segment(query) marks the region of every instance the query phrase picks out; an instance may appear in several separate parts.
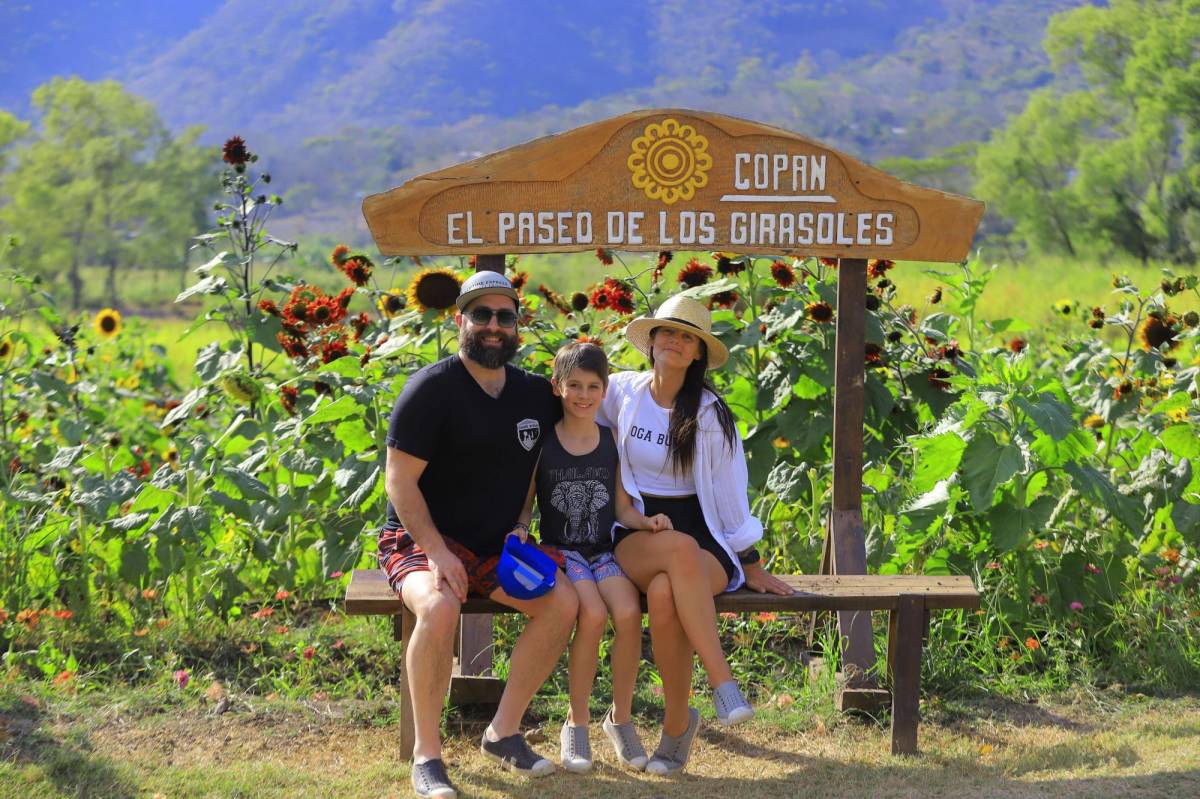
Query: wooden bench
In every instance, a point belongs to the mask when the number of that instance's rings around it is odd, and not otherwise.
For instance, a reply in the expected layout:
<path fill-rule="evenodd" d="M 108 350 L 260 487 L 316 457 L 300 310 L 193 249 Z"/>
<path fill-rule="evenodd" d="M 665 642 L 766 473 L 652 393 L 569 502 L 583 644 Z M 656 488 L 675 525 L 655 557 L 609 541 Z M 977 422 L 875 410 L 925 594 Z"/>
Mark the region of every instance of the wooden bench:
<path fill-rule="evenodd" d="M 916 754 L 921 650 L 928 627 L 929 611 L 960 608 L 971 609 L 979 607 L 979 596 L 969 576 L 936 577 L 905 575 L 806 575 L 782 577 L 797 593 L 785 597 L 741 590 L 716 597 L 717 612 L 752 612 L 867 611 L 890 611 L 887 662 L 887 672 L 891 687 L 892 720 L 891 745 L 893 754 Z M 401 664 L 416 620 L 391 589 L 381 570 L 354 570 L 346 595 L 346 613 L 354 615 L 394 615 L 394 638 L 401 643 Z M 401 711 L 401 751 L 410 756 L 414 740 L 412 708 L 403 665 L 400 677 Z M 465 630 L 474 614 L 513 613 L 512 609 L 486 599 L 469 599 L 462 608 Z M 471 631 L 471 639 L 490 647 L 490 620 L 488 629 Z M 461 652 L 475 653 L 470 644 L 462 644 Z M 461 662 L 455 672 L 463 675 Z"/>

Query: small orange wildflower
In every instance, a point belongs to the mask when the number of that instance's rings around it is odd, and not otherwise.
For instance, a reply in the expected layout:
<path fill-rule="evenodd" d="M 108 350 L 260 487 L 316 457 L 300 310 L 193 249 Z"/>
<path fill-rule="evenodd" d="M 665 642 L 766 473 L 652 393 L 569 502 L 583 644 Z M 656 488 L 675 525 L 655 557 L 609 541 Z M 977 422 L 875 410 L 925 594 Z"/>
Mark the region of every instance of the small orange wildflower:
<path fill-rule="evenodd" d="M 1026 648 L 1031 651 L 1035 651 L 1041 648 L 1041 644 L 1037 639 L 1033 637 L 1026 638 L 1025 644 Z"/>

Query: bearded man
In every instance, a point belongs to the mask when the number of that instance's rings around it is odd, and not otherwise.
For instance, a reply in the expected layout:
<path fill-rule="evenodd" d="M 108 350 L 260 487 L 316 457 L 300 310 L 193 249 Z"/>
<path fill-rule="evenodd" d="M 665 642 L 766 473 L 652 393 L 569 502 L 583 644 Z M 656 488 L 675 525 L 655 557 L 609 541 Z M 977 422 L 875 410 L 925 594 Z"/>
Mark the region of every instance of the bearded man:
<path fill-rule="evenodd" d="M 518 729 L 527 706 L 565 648 L 576 617 L 578 598 L 560 571 L 553 590 L 531 601 L 509 597 L 497 583 L 496 568 L 505 537 L 516 529 L 543 441 L 562 412 L 547 380 L 509 364 L 518 348 L 519 297 L 507 277 L 485 270 L 466 279 L 457 300 L 460 346 L 457 353 L 417 371 L 405 384 L 395 404 L 389 424 L 386 472 L 387 521 L 379 537 L 378 560 L 392 587 L 417 619 L 408 647 L 406 667 L 414 717 L 413 786 L 418 796 L 449 798 L 458 796 L 442 760 L 439 720 L 451 677 L 454 638 L 462 604 L 469 595 L 485 596 L 523 612 L 529 619 L 513 650 L 509 677 L 494 717 L 481 742 L 481 751 L 520 773 L 537 776 L 553 772 L 554 765 L 531 750 Z M 562 564 L 556 549 L 546 551 Z"/>

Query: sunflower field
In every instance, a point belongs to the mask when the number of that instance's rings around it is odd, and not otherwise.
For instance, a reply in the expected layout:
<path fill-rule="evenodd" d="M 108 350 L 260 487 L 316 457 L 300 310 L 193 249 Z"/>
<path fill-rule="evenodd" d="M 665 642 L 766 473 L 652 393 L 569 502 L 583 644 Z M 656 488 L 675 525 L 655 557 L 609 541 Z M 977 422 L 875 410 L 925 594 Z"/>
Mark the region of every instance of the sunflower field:
<path fill-rule="evenodd" d="M 196 239 L 212 255 L 177 301 L 204 299 L 196 325 L 220 326 L 225 335 L 196 353 L 193 371 L 182 378 L 111 308 L 86 321 L 66 316 L 38 283 L 17 273 L 0 321 L 0 444 L 3 502 L 0 526 L 0 646 L 10 666 L 37 662 L 41 619 L 54 615 L 133 635 L 165 621 L 221 624 L 264 613 L 279 595 L 336 601 L 352 568 L 370 566 L 385 499 L 383 438 L 391 405 L 409 373 L 458 349 L 453 300 L 472 263 L 422 264 L 407 286 L 390 285 L 370 255 L 339 245 L 328 259 L 346 280 L 337 294 L 296 280 L 282 270 L 295 245 L 270 236 L 266 225 L 279 202 L 243 142 L 227 144 L 214 229 Z M 986 668 L 1039 669 L 1057 658 L 1092 655 L 1116 668 L 1151 670 L 1163 683 L 1200 678 L 1200 421 L 1197 311 L 1198 277 L 1166 273 L 1159 285 L 1139 286 L 1115 276 L 1111 302 L 1100 308 L 1063 303 L 1055 330 L 1033 330 L 1016 318 L 982 320 L 975 311 L 992 271 L 979 258 L 935 273 L 940 286 L 917 308 L 896 300 L 906 265 L 870 261 L 867 309 L 864 514 L 871 571 L 971 574 L 985 596 L 984 612 L 937 622 L 964 646 L 985 639 L 992 652 Z M 597 282 L 567 294 L 534 283 L 523 260 L 510 257 L 509 274 L 522 293 L 521 366 L 547 374 L 555 351 L 565 340 L 586 339 L 604 346 L 616 368 L 645 368 L 645 361 L 623 342 L 623 326 L 673 292 L 686 290 L 712 307 L 715 331 L 731 349 L 731 362 L 713 377 L 737 416 L 748 456 L 752 507 L 766 525 L 765 555 L 775 571 L 816 571 L 831 497 L 832 398 L 837 263 L 814 258 L 776 259 L 729 253 L 625 255 L 598 250 Z"/>

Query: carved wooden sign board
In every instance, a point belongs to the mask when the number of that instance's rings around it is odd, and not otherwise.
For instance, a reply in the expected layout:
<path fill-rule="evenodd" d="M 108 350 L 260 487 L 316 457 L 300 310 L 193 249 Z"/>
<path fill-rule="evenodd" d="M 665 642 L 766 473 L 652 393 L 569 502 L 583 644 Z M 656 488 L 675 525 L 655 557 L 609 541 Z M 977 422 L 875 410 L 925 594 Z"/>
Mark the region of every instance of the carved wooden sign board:
<path fill-rule="evenodd" d="M 810 139 L 775 127 L 721 115 L 683 110 L 638 111 L 534 141 L 413 179 L 396 189 L 364 199 L 364 215 L 378 248 L 386 255 L 487 254 L 579 251 L 598 248 L 641 251 L 701 249 L 767 254 L 957 262 L 966 257 L 984 205 L 973 199 L 907 184 Z"/>

